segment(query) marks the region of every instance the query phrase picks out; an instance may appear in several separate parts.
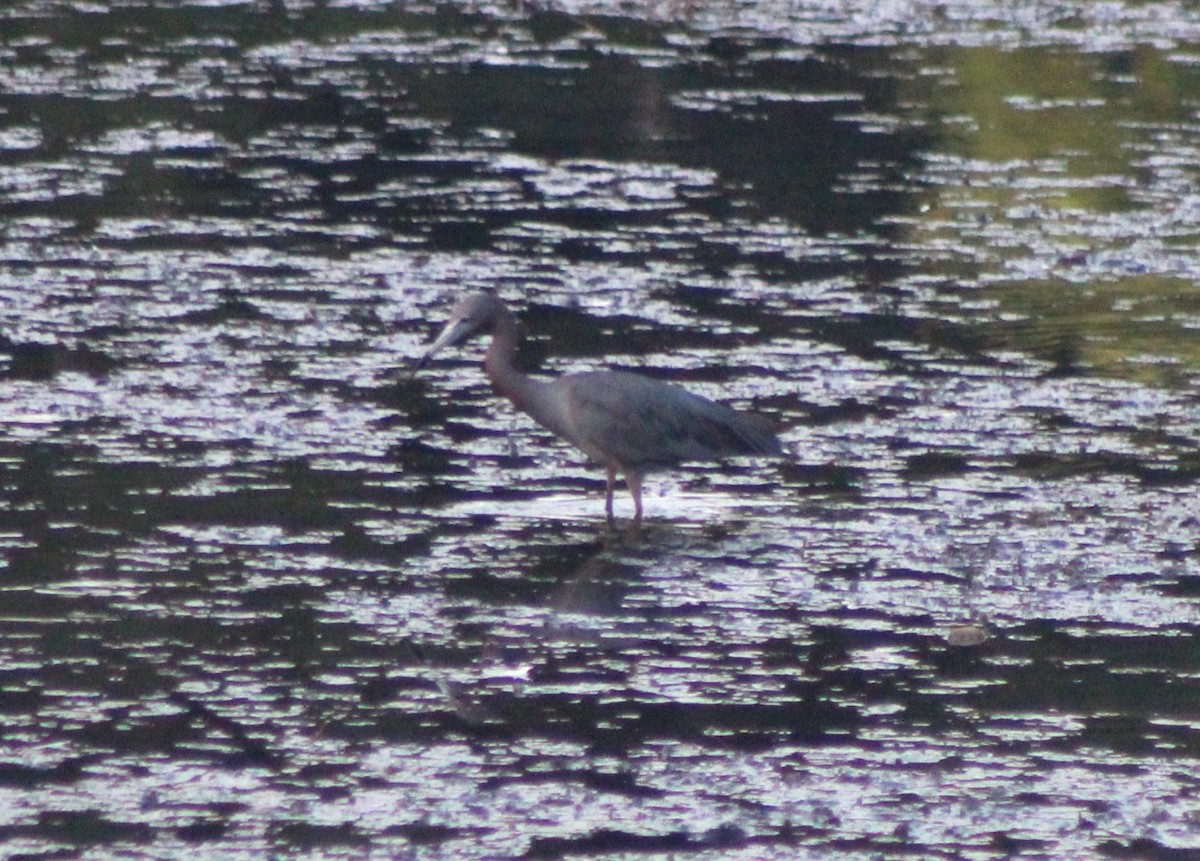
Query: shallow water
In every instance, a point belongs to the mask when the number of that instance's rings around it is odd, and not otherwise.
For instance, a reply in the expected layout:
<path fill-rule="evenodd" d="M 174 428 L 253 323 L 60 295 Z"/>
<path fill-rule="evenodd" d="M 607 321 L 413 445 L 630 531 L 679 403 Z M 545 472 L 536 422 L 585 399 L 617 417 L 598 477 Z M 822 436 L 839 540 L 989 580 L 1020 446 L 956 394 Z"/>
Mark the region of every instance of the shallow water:
<path fill-rule="evenodd" d="M 12 3 L 0 15 L 0 853 L 7 857 L 466 858 L 705 854 L 710 857 L 1169 857 L 1200 845 L 1200 711 L 1196 691 L 1200 268 L 1200 14 L 1180 4 L 557 3 L 551 9 L 503 4 L 288 3 Z M 540 374 L 607 366 L 642 370 L 779 421 L 788 460 L 687 467 L 647 483 L 647 528 L 638 540 L 603 529 L 603 474 L 495 398 L 479 370 L 480 345 L 446 353 L 415 378 L 404 371 L 464 289 L 495 288 L 519 309 L 528 337 L 520 361 Z"/>

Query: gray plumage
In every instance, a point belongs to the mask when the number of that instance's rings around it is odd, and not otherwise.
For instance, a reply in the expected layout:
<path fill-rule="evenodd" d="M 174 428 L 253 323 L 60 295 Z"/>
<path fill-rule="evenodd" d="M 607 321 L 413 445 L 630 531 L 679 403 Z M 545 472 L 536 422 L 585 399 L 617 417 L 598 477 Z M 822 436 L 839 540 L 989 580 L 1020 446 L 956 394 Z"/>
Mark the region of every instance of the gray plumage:
<path fill-rule="evenodd" d="M 601 463 L 611 458 L 622 467 L 648 472 L 670 467 L 681 462 L 713 460 L 732 455 L 780 454 L 779 442 L 764 419 L 700 397 L 676 386 L 630 372 L 600 371 L 566 375 L 546 384 L 553 396 L 569 404 L 570 425 L 560 434 Z"/>
<path fill-rule="evenodd" d="M 782 455 L 780 442 L 766 419 L 719 404 L 670 384 L 629 372 L 601 371 L 569 374 L 550 381 L 538 381 L 518 371 L 513 363 L 520 334 L 515 319 L 503 301 L 489 293 L 474 293 L 459 301 L 443 331 L 424 353 L 418 366 L 423 366 L 438 350 L 487 331 L 492 335 L 484 368 L 495 389 L 548 430 L 576 446 L 607 469 L 606 511 L 610 525 L 613 520 L 613 491 L 617 472 L 623 474 L 635 504 L 635 529 L 642 519 L 641 485 L 644 474 L 688 461 L 710 461 L 738 455 Z"/>

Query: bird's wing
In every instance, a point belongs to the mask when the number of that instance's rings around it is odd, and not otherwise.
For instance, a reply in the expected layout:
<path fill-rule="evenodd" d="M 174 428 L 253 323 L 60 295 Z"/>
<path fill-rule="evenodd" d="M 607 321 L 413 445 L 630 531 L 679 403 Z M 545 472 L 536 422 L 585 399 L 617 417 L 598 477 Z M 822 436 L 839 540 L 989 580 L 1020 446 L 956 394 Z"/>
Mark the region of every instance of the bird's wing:
<path fill-rule="evenodd" d="M 566 376 L 559 379 L 569 425 L 567 437 L 595 459 L 643 470 L 690 460 L 709 460 L 740 454 L 779 454 L 780 445 L 768 422 L 761 417 L 739 412 L 666 383 L 635 374 L 620 372 L 596 372 Z"/>

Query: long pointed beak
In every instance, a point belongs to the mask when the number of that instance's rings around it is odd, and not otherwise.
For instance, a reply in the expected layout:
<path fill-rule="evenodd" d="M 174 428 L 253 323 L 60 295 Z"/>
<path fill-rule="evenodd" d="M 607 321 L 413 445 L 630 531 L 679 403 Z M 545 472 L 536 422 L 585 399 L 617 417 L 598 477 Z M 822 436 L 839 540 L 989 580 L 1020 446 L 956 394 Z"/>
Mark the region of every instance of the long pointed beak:
<path fill-rule="evenodd" d="M 427 366 L 434 355 L 444 348 L 457 343 L 467 335 L 469 329 L 465 320 L 452 320 L 444 328 L 438 336 L 426 349 L 413 365 L 409 374 L 409 379 L 422 369 Z"/>
<path fill-rule="evenodd" d="M 469 332 L 469 327 L 466 320 L 450 320 L 438 336 L 427 348 L 421 359 L 427 360 L 445 347 L 457 344 L 466 337 Z"/>

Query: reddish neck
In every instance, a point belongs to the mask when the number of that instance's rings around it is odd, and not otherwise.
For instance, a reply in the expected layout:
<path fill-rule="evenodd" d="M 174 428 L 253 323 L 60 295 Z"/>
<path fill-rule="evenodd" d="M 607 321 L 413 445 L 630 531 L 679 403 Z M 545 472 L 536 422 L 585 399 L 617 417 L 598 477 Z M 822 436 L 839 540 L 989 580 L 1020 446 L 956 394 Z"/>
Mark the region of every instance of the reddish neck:
<path fill-rule="evenodd" d="M 515 316 L 502 304 L 497 302 L 493 310 L 492 339 L 485 357 L 484 368 L 496 391 L 506 397 L 518 408 L 530 412 L 530 399 L 535 382 L 516 368 L 514 363 L 520 334 Z"/>

